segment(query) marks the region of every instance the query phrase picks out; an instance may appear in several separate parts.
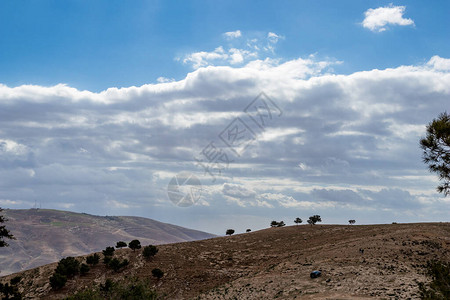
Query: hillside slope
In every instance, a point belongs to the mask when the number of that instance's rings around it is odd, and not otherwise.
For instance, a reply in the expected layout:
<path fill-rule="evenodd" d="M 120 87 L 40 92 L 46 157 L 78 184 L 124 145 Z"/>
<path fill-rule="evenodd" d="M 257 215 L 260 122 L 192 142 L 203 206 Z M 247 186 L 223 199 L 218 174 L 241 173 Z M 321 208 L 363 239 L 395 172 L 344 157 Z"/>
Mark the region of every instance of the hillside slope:
<path fill-rule="evenodd" d="M 107 246 L 114 246 L 117 241 L 122 240 L 128 242 L 134 239 L 138 239 L 144 244 L 159 244 L 199 240 L 214 237 L 214 235 L 160 222 L 148 218 L 119 216 L 112 217 L 97 216 L 86 214 L 55 210 L 41 209 L 29 209 L 25 210 L 4 210 L 4 215 L 8 218 L 7 227 L 15 236 L 16 240 L 9 241 L 10 247 L 0 249 L 0 266 L 1 276 L 57 261 L 61 258 L 67 256 L 77 256 L 99 251 Z"/>
<path fill-rule="evenodd" d="M 129 249 L 118 250 L 115 255 L 130 259 L 130 265 L 118 273 L 106 268 L 103 264 L 96 266 L 85 276 L 76 276 L 60 291 L 51 291 L 48 282 L 56 263 L 20 273 L 23 278 L 20 287 L 28 298 L 59 299 L 78 291 L 97 286 L 108 278 L 118 282 L 126 282 L 135 277 L 146 279 L 153 288 L 167 299 L 359 299 L 418 299 L 418 283 L 429 280 L 423 275 L 425 262 L 432 259 L 450 261 L 450 223 L 429 223 L 424 224 L 404 224 L 357 226 L 316 225 L 293 226 L 282 228 L 272 228 L 251 233 L 192 242 L 160 245 L 158 254 L 151 260 L 144 260 L 141 250 L 134 252 Z M 161 268 L 166 275 L 158 281 L 151 276 L 152 268 Z M 323 275 L 315 280 L 308 277 L 312 270 L 321 270 Z M 0 279 L 4 281 L 11 279 L 11 275 Z M 359 248 L 365 249 L 361 254 Z"/>

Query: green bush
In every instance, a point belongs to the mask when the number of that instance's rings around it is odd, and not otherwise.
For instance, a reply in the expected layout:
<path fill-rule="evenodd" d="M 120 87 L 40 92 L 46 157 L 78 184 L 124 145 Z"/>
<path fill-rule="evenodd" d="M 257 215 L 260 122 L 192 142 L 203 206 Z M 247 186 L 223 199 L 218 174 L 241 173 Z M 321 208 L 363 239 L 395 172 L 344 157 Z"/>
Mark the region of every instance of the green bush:
<path fill-rule="evenodd" d="M 150 246 L 145 246 L 143 250 L 143 255 L 145 258 L 149 258 L 155 256 L 158 252 L 159 251 L 157 247 L 152 245 L 148 245 Z"/>
<path fill-rule="evenodd" d="M 139 240 L 132 240 L 129 244 L 129 246 L 128 244 L 129 248 L 133 250 L 134 252 L 134 250 L 139 249 L 141 248 L 141 244 Z"/>
<path fill-rule="evenodd" d="M 432 261 L 428 261 L 426 266 L 427 270 L 427 275 L 431 276 L 432 280 L 430 284 L 426 285 L 423 283 L 419 283 L 419 287 L 421 295 L 421 299 L 428 300 L 441 300 L 450 299 L 450 262 Z"/>
<path fill-rule="evenodd" d="M 60 260 L 55 271 L 55 273 L 60 273 L 58 274 L 64 275 L 68 278 L 72 277 L 75 275 L 79 273 L 80 266 L 80 262 L 76 259 L 73 257 L 68 257 Z"/>
<path fill-rule="evenodd" d="M 65 286 L 66 282 L 67 282 L 67 278 L 66 276 L 56 272 L 54 272 L 52 276 L 50 278 L 50 284 L 52 288 L 52 289 L 56 290 L 60 289 Z"/>
<path fill-rule="evenodd" d="M 83 263 L 82 265 L 81 263 L 80 270 L 80 274 L 83 275 L 87 274 L 88 273 L 90 269 L 88 265 Z"/>
<path fill-rule="evenodd" d="M 123 241 L 118 241 L 116 245 L 116 248 L 120 248 L 127 247 L 127 243 Z"/>
<path fill-rule="evenodd" d="M 163 277 L 164 273 L 163 271 L 158 268 L 154 268 L 152 271 L 152 275 L 158 279 L 158 280 Z"/>
<path fill-rule="evenodd" d="M 102 251 L 102 252 L 105 257 L 108 256 L 113 256 L 114 254 L 115 248 L 113 247 L 106 247 L 106 249 Z"/>
<path fill-rule="evenodd" d="M 100 257 L 96 252 L 95 254 L 91 255 L 86 258 L 86 263 L 90 265 L 95 265 L 99 263 Z"/>
<path fill-rule="evenodd" d="M 121 261 L 117 258 L 112 258 L 108 264 L 108 266 L 114 270 L 116 272 L 123 268 L 129 264 L 129 261 L 126 259 L 125 259 L 122 261 Z"/>
<path fill-rule="evenodd" d="M 107 265 L 109 264 L 112 259 L 111 256 L 105 256 L 103 259 L 103 263 Z"/>

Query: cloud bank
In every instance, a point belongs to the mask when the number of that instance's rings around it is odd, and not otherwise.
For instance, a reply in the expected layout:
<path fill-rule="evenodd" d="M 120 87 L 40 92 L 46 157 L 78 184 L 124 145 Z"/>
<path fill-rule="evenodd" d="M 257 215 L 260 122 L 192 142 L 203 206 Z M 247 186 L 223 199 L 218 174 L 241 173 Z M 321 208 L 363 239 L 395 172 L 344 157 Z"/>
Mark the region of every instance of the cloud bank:
<path fill-rule="evenodd" d="M 317 59 L 313 56 L 285 61 L 279 59 L 244 56 L 239 65 L 234 63 L 231 49 L 221 48 L 188 60 L 196 69 L 178 81 L 162 78 L 158 83 L 126 88 L 111 88 L 98 93 L 78 90 L 66 85 L 46 86 L 26 85 L 14 87 L 0 85 L 0 205 L 15 208 L 32 206 L 36 200 L 44 207 L 65 208 L 99 214 L 136 214 L 218 233 L 225 227 L 267 227 L 267 220 L 295 216 L 306 217 L 317 212 L 328 222 L 345 222 L 350 218 L 357 218 L 359 223 L 403 221 L 446 220 L 449 201 L 436 193 L 437 178 L 428 172 L 422 162 L 418 141 L 425 133 L 425 125 L 448 107 L 450 96 L 450 59 L 434 56 L 427 63 L 380 70 L 362 71 L 347 75 L 334 74 L 330 68 L 338 62 Z M 214 182 L 193 159 L 213 140 L 222 151 L 229 151 L 217 136 L 237 117 L 245 120 L 244 108 L 262 91 L 282 110 L 283 114 L 263 130 L 254 127 L 255 140 L 240 156 L 234 155 L 228 168 Z M 172 176 L 182 171 L 192 172 L 202 181 L 204 192 L 196 205 L 189 208 L 178 208 L 168 199 L 166 188 Z M 227 60 L 230 65 L 210 65 L 217 59 Z"/>

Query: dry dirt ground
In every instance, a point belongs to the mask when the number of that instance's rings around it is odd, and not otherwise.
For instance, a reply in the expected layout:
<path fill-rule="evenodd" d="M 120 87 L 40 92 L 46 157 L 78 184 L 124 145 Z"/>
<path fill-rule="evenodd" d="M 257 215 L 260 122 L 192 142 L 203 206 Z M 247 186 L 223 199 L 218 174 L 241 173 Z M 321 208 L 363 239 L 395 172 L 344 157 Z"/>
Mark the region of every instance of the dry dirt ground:
<path fill-rule="evenodd" d="M 413 299 L 419 299 L 418 282 L 428 281 L 423 272 L 426 261 L 433 259 L 450 261 L 450 223 L 428 223 L 424 224 L 399 224 L 356 226 L 318 225 L 312 226 L 306 225 L 267 229 L 255 232 L 194 242 L 160 245 L 158 254 L 151 260 L 145 260 L 142 256 L 142 249 L 134 252 L 129 249 L 118 250 L 115 255 L 130 259 L 130 265 L 119 273 L 106 269 L 101 262 L 84 277 L 77 276 L 58 292 L 51 291 L 48 280 L 56 264 L 48 265 L 20 273 L 23 277 L 21 287 L 27 299 L 60 299 L 77 291 L 102 283 L 108 278 L 118 281 L 135 277 L 146 278 L 159 294 L 164 294 L 166 299 Z M 152 268 L 161 268 L 165 274 L 159 281 L 151 277 Z M 309 275 L 312 270 L 322 270 L 322 277 L 312 280 Z M 6 281 L 15 275 L 11 275 L 0 279 Z M 365 250 L 362 255 L 359 251 L 360 247 Z"/>

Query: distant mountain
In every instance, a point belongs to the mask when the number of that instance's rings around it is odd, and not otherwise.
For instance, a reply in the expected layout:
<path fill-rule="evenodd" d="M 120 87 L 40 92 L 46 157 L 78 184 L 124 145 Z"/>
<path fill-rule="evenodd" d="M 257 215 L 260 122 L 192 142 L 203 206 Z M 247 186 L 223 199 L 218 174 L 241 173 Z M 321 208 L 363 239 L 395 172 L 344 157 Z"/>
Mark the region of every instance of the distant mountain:
<path fill-rule="evenodd" d="M 57 261 L 61 258 L 67 256 L 77 256 L 99 251 L 108 246 L 114 246 L 118 240 L 128 242 L 134 239 L 139 239 L 142 245 L 172 243 L 205 239 L 215 237 L 211 234 L 140 217 L 120 216 L 100 216 L 64 211 L 44 209 L 31 209 L 17 210 L 7 209 L 2 212 L 8 219 L 6 226 L 17 239 L 9 241 L 10 247 L 0 248 L 0 276 L 32 268 Z"/>

